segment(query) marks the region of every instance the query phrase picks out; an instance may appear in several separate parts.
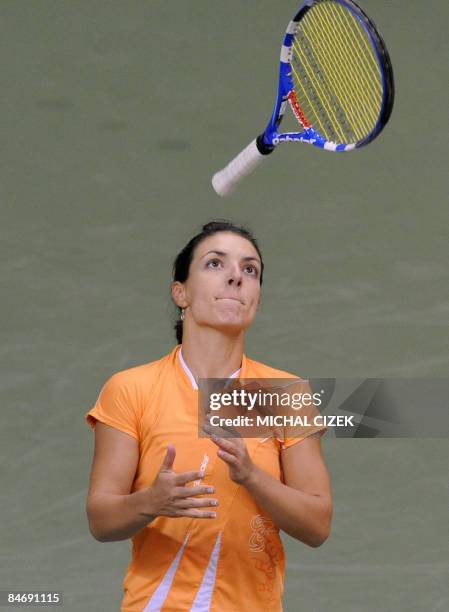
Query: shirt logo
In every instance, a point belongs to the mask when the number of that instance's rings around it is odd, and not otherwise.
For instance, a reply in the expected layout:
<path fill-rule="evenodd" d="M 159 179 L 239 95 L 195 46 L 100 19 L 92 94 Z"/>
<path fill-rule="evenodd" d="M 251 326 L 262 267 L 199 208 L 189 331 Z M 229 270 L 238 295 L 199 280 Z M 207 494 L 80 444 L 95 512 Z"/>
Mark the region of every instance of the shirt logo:
<path fill-rule="evenodd" d="M 259 514 L 253 516 L 250 522 L 250 526 L 252 531 L 249 541 L 249 548 L 251 552 L 260 552 L 265 549 L 266 537 L 269 533 L 276 531 L 274 524 L 272 520 Z"/>
<path fill-rule="evenodd" d="M 200 467 L 200 471 L 205 471 L 209 461 L 209 457 L 206 452 L 203 457 L 202 463 L 201 463 Z M 202 479 L 201 478 L 194 481 L 193 485 L 196 486 L 200 485 Z"/>

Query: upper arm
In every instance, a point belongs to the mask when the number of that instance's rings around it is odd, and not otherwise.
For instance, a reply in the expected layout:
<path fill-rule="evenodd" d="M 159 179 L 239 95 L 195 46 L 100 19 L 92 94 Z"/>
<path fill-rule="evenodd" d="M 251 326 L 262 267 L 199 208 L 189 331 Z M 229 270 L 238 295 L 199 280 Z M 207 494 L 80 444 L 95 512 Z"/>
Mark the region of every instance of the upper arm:
<path fill-rule="evenodd" d="M 284 479 L 284 483 L 289 486 L 310 494 L 325 497 L 328 501 L 330 512 L 332 507 L 332 495 L 330 477 L 324 459 L 321 446 L 321 436 L 318 434 L 313 434 L 281 451 L 281 460 Z"/>
<path fill-rule="evenodd" d="M 139 459 L 139 443 L 134 437 L 115 428 L 98 421 L 95 427 L 95 448 L 91 471 L 87 503 L 88 510 L 89 504 L 96 495 L 107 493 L 126 495 L 130 493 L 137 468 Z"/>

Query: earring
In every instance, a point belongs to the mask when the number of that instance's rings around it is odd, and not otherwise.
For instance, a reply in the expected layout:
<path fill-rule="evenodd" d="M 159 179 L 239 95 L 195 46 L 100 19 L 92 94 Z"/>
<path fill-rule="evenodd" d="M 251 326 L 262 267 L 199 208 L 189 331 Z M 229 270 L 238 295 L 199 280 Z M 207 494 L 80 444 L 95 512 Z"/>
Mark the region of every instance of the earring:
<path fill-rule="evenodd" d="M 183 322 L 185 319 L 185 310 L 183 307 L 181 310 L 180 316 L 180 320 Z"/>

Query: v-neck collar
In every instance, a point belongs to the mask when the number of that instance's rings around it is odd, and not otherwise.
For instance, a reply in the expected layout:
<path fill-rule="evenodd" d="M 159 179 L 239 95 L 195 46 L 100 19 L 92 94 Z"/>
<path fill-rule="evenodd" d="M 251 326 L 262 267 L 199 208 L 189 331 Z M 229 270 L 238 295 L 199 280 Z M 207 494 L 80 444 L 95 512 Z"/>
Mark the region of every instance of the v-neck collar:
<path fill-rule="evenodd" d="M 184 372 L 188 379 L 193 390 L 198 390 L 198 386 L 193 374 L 187 365 L 182 355 L 182 345 L 179 345 L 178 354 L 178 359 L 181 366 Z M 229 378 L 238 378 L 243 370 L 246 360 L 245 355 L 242 355 L 242 363 L 241 367 L 232 374 Z"/>

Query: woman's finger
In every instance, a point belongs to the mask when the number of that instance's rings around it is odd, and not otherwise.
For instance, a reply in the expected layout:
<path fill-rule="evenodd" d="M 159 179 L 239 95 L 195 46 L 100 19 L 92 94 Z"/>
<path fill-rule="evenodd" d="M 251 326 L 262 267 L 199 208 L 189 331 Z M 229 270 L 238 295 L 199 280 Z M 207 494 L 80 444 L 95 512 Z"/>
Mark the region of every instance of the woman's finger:
<path fill-rule="evenodd" d="M 190 508 L 195 508 L 213 506 L 217 506 L 219 502 L 217 499 L 208 498 L 208 499 L 183 498 L 174 502 L 177 508 L 181 508 L 185 509 Z"/>
<path fill-rule="evenodd" d="M 232 454 L 236 452 L 239 448 L 239 444 L 235 442 L 228 439 L 220 438 L 213 436 L 212 437 L 212 441 L 213 441 L 222 449 Z"/>
<path fill-rule="evenodd" d="M 180 499 L 190 497 L 194 495 L 201 495 L 208 494 L 216 492 L 215 491 L 214 487 L 209 486 L 205 485 L 198 485 L 200 486 L 184 487 L 176 487 L 175 492 L 176 497 Z"/>
<path fill-rule="evenodd" d="M 220 449 L 216 454 L 230 465 L 235 466 L 237 466 L 239 462 L 239 459 L 234 455 L 225 451 Z"/>
<path fill-rule="evenodd" d="M 178 486 L 186 484 L 189 482 L 194 481 L 200 479 L 204 477 L 204 472 L 198 471 L 189 471 L 181 473 L 175 475 L 175 482 Z"/>
<path fill-rule="evenodd" d="M 216 512 L 210 511 L 205 511 L 193 509 L 189 509 L 191 510 L 180 510 L 176 513 L 175 517 L 180 517 L 182 516 L 196 518 L 205 518 L 203 519 L 210 518 L 216 518 Z"/>

